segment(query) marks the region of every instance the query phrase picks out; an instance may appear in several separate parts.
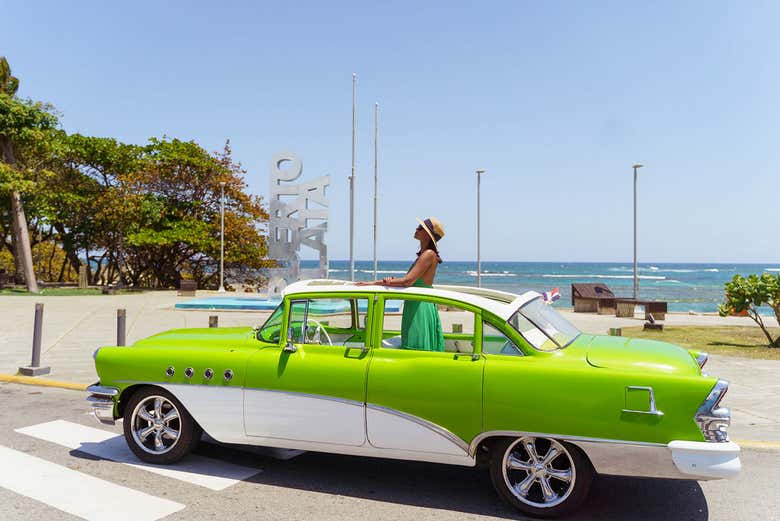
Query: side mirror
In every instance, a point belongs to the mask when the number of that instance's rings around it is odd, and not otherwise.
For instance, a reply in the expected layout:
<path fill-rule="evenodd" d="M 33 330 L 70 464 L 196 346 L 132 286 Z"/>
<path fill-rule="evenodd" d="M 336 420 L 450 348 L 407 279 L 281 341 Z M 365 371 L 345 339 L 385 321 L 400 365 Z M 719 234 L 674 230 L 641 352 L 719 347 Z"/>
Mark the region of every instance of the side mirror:
<path fill-rule="evenodd" d="M 292 353 L 297 351 L 297 349 L 293 343 L 293 328 L 289 326 L 288 331 L 287 340 L 286 344 L 283 349 L 283 351 L 288 353 Z"/>

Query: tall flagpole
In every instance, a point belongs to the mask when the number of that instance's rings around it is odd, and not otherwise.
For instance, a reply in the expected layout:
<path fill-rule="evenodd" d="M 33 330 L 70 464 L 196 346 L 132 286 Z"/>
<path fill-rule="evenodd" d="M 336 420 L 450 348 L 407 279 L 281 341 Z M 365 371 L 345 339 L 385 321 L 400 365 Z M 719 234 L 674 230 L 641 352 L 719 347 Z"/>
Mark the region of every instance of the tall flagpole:
<path fill-rule="evenodd" d="M 374 280 L 377 280 L 377 205 L 378 183 L 378 120 L 379 114 L 378 107 L 378 103 L 375 103 L 375 121 L 374 144 L 374 202 L 373 243 L 373 255 L 374 265 L 373 274 Z"/>
<path fill-rule="evenodd" d="M 356 73 L 353 74 L 352 118 L 352 157 L 350 183 L 350 230 L 349 253 L 349 277 L 352 282 L 355 279 L 354 274 L 354 190 L 355 168 L 355 143 L 356 111 Z"/>

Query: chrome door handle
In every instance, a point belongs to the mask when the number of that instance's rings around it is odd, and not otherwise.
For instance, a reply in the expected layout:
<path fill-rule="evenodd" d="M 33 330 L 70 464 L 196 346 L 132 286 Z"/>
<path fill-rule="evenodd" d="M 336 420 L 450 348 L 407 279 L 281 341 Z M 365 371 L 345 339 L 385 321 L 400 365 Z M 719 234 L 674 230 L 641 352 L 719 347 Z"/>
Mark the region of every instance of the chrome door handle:
<path fill-rule="evenodd" d="M 289 353 L 293 353 L 297 351 L 297 350 L 296 346 L 291 342 L 289 342 L 284 346 L 283 351 Z"/>

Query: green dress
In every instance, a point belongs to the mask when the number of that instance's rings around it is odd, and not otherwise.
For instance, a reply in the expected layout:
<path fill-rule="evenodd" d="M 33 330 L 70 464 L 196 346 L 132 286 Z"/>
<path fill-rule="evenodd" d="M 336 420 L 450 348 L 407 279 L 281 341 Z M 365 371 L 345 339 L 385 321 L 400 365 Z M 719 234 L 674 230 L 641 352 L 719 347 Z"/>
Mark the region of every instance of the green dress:
<path fill-rule="evenodd" d="M 402 348 L 427 351 L 444 351 L 444 338 L 440 318 L 435 304 L 431 302 L 425 302 L 407 299 L 404 303 L 401 328 Z M 426 284 L 419 278 L 412 286 L 431 288 L 433 287 Z"/>

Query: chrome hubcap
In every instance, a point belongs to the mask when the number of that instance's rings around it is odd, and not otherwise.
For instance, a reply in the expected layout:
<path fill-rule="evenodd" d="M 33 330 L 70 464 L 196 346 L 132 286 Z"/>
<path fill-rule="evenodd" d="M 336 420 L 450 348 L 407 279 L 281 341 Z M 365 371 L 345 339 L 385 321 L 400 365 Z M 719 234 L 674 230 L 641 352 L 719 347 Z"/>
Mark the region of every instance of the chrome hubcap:
<path fill-rule="evenodd" d="M 152 454 L 163 454 L 171 450 L 176 444 L 180 437 L 181 428 L 179 411 L 172 402 L 161 396 L 150 396 L 141 401 L 134 410 L 131 417 L 131 430 L 136 444 L 144 450 Z"/>
<path fill-rule="evenodd" d="M 576 475 L 574 464 L 570 454 L 563 445 L 555 440 L 546 438 L 522 437 L 511 444 L 505 452 L 503 460 L 503 474 L 506 485 L 516 498 L 524 503 L 537 508 L 549 508 L 560 504 L 570 495 L 575 483 Z"/>

